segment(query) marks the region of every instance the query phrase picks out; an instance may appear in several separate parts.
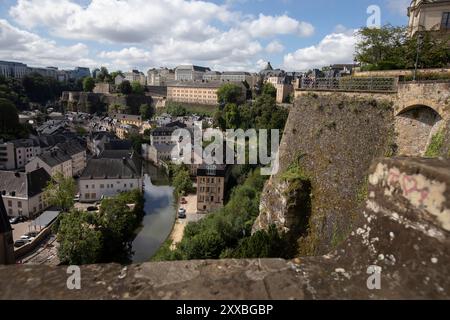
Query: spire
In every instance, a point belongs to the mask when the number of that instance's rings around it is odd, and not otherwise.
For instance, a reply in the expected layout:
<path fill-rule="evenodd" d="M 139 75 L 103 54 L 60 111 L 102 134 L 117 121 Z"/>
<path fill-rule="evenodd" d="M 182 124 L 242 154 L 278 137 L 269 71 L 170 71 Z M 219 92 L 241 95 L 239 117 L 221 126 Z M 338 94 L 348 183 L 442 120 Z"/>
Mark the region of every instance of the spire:
<path fill-rule="evenodd" d="M 272 67 L 270 62 L 268 62 L 266 68 L 263 70 L 271 70 L 272 72 L 273 68 L 274 67 Z"/>

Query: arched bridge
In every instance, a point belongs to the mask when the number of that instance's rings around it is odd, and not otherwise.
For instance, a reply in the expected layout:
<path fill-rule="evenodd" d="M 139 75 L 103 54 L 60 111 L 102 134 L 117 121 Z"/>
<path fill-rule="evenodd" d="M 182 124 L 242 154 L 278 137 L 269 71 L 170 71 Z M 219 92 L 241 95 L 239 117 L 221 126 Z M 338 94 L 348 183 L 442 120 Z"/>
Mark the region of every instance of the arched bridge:
<path fill-rule="evenodd" d="M 354 97 L 385 100 L 392 102 L 396 128 L 398 149 L 399 154 L 410 156 L 423 156 L 433 136 L 440 130 L 450 126 L 450 81 L 442 81 L 406 82 L 400 84 L 396 78 L 380 78 L 374 79 L 366 78 L 361 80 L 357 79 L 353 84 L 347 83 L 343 84 L 337 80 L 333 82 L 321 82 L 310 84 L 296 90 L 295 97 L 299 98 L 306 94 L 332 94 L 337 92 Z"/>

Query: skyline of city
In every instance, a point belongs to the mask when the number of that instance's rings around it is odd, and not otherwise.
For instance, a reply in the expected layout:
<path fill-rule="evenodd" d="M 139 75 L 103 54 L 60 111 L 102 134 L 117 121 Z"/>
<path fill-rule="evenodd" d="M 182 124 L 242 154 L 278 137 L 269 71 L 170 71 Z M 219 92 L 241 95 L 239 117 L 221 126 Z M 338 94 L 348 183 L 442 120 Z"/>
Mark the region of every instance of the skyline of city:
<path fill-rule="evenodd" d="M 377 5 L 381 8 L 381 24 L 405 25 L 408 21 L 405 10 L 410 0 L 345 1 L 317 1 L 313 2 L 284 0 L 270 1 L 251 0 L 199 1 L 188 2 L 183 0 L 146 2 L 145 6 L 138 0 L 122 2 L 92 0 L 94 1 L 8 0 L 0 3 L 0 23 L 2 31 L 0 39 L 0 60 L 19 61 L 38 67 L 55 66 L 61 69 L 81 66 L 93 69 L 103 65 L 112 70 L 123 70 L 139 69 L 145 71 L 154 67 L 174 67 L 181 64 L 195 64 L 209 67 L 214 70 L 226 71 L 233 70 L 260 71 L 269 60 L 274 67 L 292 71 L 301 71 L 336 63 L 352 63 L 355 40 L 354 31 L 365 24 L 368 17 L 367 8 L 371 5 Z"/>

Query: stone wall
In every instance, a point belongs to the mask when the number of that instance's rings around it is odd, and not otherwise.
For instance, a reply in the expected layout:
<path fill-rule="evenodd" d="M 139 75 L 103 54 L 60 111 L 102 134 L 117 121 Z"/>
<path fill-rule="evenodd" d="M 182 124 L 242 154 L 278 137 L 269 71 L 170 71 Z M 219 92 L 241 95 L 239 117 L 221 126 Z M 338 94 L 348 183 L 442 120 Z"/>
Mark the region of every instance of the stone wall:
<path fill-rule="evenodd" d="M 331 95 L 306 95 L 297 100 L 289 115 L 280 146 L 280 172 L 268 182 L 261 197 L 260 215 L 254 225 L 254 231 L 267 228 L 274 223 L 280 231 L 289 231 L 293 229 L 306 229 L 301 221 L 307 214 L 309 221 L 309 227 L 306 234 L 298 234 L 300 254 L 314 255 L 327 252 L 345 238 L 359 217 L 357 213 L 360 197 L 364 192 L 365 181 L 371 162 L 376 158 L 393 152 L 394 136 L 394 121 L 390 100 L 363 99 L 335 93 Z M 300 209 L 297 199 L 298 195 L 283 179 L 283 175 L 296 160 L 306 177 L 310 178 L 311 190 L 311 206 L 309 213 L 307 208 Z"/>
<path fill-rule="evenodd" d="M 61 100 L 63 106 L 69 111 L 87 112 L 88 113 L 105 112 L 108 110 L 108 106 L 113 105 L 119 105 L 127 107 L 125 111 L 131 114 L 138 114 L 140 105 L 145 104 L 152 104 L 152 99 L 150 96 L 140 95 L 121 95 L 97 93 L 75 92 L 63 92 Z"/>

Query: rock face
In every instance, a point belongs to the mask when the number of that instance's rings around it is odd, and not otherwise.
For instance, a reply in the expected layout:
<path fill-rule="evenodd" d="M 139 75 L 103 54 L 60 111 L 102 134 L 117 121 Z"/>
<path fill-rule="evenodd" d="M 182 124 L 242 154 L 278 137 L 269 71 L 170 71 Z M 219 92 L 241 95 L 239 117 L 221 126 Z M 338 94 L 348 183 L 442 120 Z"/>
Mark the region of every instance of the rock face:
<path fill-rule="evenodd" d="M 290 112 L 280 147 L 280 172 L 272 177 L 265 187 L 262 196 L 260 215 L 254 226 L 254 231 L 268 228 L 273 222 L 282 232 L 290 229 L 308 214 L 309 226 L 306 234 L 297 234 L 300 246 L 300 255 L 310 255 L 325 254 L 347 237 L 351 229 L 360 218 L 357 210 L 366 194 L 368 169 L 375 158 L 393 153 L 395 146 L 393 110 L 389 101 L 365 99 L 336 94 L 327 96 L 306 95 L 299 98 Z M 292 163 L 297 161 L 312 185 L 310 195 L 312 204 L 310 212 L 296 208 L 284 193 L 289 187 L 282 177 Z"/>
<path fill-rule="evenodd" d="M 152 104 L 152 98 L 148 96 L 135 95 L 121 96 L 111 94 L 78 92 L 63 92 L 61 100 L 62 104 L 67 110 L 72 111 L 86 112 L 89 113 L 103 112 L 107 111 L 107 107 L 110 105 L 119 105 L 127 107 L 124 112 L 131 114 L 138 114 L 140 105 L 145 104 Z"/>
<path fill-rule="evenodd" d="M 290 261 L 276 259 L 160 262 L 126 266 L 113 264 L 81 266 L 81 289 L 70 291 L 67 287 L 67 267 L 31 266 L 0 266 L 0 299 L 322 299 L 450 299 L 450 191 L 450 160 L 394 158 L 375 161 L 371 167 L 368 188 L 369 199 L 358 213 L 362 218 L 344 242 L 325 256 L 307 257 Z"/>

